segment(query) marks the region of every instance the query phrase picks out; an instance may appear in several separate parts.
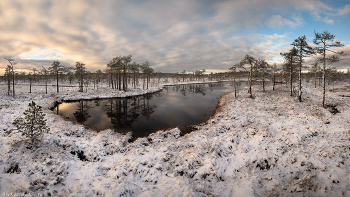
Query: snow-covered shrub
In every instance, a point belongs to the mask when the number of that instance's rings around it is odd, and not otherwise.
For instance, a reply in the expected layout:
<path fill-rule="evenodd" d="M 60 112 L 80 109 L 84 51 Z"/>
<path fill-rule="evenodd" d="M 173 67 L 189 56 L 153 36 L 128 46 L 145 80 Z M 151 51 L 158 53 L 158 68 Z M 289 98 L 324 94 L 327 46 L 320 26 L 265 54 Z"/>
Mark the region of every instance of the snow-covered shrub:
<path fill-rule="evenodd" d="M 31 145 L 33 145 L 35 140 L 39 139 L 43 134 L 44 132 L 48 132 L 50 130 L 46 125 L 46 119 L 44 119 L 45 114 L 43 114 L 42 109 L 42 107 L 38 105 L 33 101 L 28 105 L 29 109 L 25 110 L 24 115 L 25 115 L 24 119 L 23 117 L 17 117 L 12 124 L 17 128 L 17 131 L 21 132 L 23 136 L 28 137 L 31 141 Z M 9 130 L 8 134 L 9 134 L 14 130 Z"/>

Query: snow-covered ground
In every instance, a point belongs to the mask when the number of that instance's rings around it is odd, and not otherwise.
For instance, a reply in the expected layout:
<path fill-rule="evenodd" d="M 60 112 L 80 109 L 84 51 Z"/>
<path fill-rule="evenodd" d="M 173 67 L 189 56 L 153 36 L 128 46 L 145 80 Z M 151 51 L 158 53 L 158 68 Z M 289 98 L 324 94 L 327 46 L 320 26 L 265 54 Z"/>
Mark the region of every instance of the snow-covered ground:
<path fill-rule="evenodd" d="M 140 89 L 123 92 L 101 87 L 97 90 L 89 89 L 87 93 L 78 93 L 76 88 L 63 88 L 59 94 L 54 93 L 56 87 L 51 87 L 48 95 L 44 94 L 44 87 L 29 95 L 27 87 L 16 87 L 16 99 L 6 96 L 6 87 L 1 85 L 0 107 L 0 195 L 13 194 L 25 194 L 49 196 L 233 196 L 350 196 L 350 98 L 338 95 L 349 95 L 350 85 L 337 85 L 335 93 L 327 92 L 327 104 L 335 105 L 341 113 L 331 114 L 331 108 L 320 107 L 320 90 L 312 88 L 312 82 L 304 89 L 303 102 L 299 103 L 295 97 L 290 97 L 286 86 L 278 86 L 276 91 L 272 91 L 270 86 L 264 94 L 259 88 L 253 90 L 254 99 L 250 99 L 242 92 L 237 99 L 232 92 L 221 97 L 215 115 L 204 124 L 198 126 L 198 130 L 181 137 L 178 128 L 166 131 L 159 131 L 146 138 L 140 138 L 129 144 L 130 135 L 123 135 L 107 130 L 98 133 L 67 121 L 49 110 L 55 101 L 71 99 L 136 95 L 160 90 L 163 86 L 155 86 L 146 91 Z M 6 136 L 6 131 L 13 128 L 12 123 L 15 118 L 22 114 L 31 99 L 43 107 L 50 130 L 43 138 L 35 150 L 27 149 L 27 144 L 21 140 L 20 134 Z"/>

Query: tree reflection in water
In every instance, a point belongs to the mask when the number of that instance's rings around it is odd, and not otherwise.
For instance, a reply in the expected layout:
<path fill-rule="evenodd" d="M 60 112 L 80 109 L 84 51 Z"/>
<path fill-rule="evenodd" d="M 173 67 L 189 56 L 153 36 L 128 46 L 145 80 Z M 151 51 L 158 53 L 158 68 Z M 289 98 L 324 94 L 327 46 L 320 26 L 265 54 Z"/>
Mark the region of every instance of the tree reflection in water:
<path fill-rule="evenodd" d="M 77 105 L 78 107 L 76 111 L 76 112 L 73 113 L 75 117 L 77 122 L 82 124 L 87 121 L 88 118 L 92 116 L 89 114 L 89 110 L 91 107 L 88 103 L 88 101 L 80 100 L 82 101 L 79 101 Z"/>
<path fill-rule="evenodd" d="M 105 112 L 110 119 L 113 126 L 113 129 L 119 131 L 117 132 L 126 133 L 132 130 L 132 126 L 134 122 L 138 120 L 139 116 L 142 115 L 148 121 L 150 117 L 157 105 L 150 105 L 149 102 L 153 96 L 161 97 L 161 94 L 156 94 L 152 95 L 148 93 L 147 95 L 139 96 L 128 98 L 117 98 L 105 100 L 103 102 Z"/>
<path fill-rule="evenodd" d="M 100 130 L 104 130 L 109 128 L 121 133 L 133 132 L 133 136 L 138 137 L 144 137 L 155 131 L 178 127 L 184 133 L 192 130 L 191 125 L 197 124 L 206 121 L 215 110 L 218 100 L 225 93 L 233 90 L 229 83 L 212 83 L 210 84 L 197 84 L 170 86 L 166 87 L 161 91 L 155 93 L 125 98 L 98 99 L 92 100 L 84 100 L 62 103 L 59 110 L 57 104 L 54 111 L 69 120 L 80 123 L 91 129 Z"/>

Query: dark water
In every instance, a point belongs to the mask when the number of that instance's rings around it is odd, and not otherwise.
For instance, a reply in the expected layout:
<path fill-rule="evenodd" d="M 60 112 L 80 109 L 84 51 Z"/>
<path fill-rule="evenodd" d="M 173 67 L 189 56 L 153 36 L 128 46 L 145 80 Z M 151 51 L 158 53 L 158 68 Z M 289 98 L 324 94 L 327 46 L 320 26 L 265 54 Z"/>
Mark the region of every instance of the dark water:
<path fill-rule="evenodd" d="M 226 93 L 233 91 L 233 84 L 229 82 L 219 82 L 221 83 L 201 84 L 187 85 L 167 86 L 161 91 L 151 94 L 126 98 L 118 98 L 74 101 L 75 102 L 64 102 L 58 105 L 54 108 L 54 112 L 59 114 L 67 120 L 80 123 L 87 127 L 98 131 L 109 128 L 121 133 L 125 133 L 132 131 L 134 137 L 143 137 L 147 136 L 151 133 L 161 129 L 167 129 L 177 127 L 184 133 L 191 131 L 191 126 L 206 121 L 212 115 L 221 96 Z"/>

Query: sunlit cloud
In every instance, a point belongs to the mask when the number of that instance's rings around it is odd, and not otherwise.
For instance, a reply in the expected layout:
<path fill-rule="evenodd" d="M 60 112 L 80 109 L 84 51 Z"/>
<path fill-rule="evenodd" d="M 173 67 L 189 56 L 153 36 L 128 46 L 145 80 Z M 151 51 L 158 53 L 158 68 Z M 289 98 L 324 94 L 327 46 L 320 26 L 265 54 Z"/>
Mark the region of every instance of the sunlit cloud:
<path fill-rule="evenodd" d="M 271 16 L 267 22 L 266 21 L 267 26 L 275 28 L 282 28 L 287 26 L 287 27 L 291 28 L 295 28 L 302 25 L 302 22 L 299 20 L 295 22 L 292 21 L 284 18 L 280 15 L 275 15 Z"/>
<path fill-rule="evenodd" d="M 101 1 L 94 0 L 90 1 L 76 0 L 49 1 L 45 0 L 30 1 L 4 0 L 0 3 L 0 27 L 1 31 L 0 42 L 0 68 L 7 67 L 3 57 L 14 57 L 19 63 L 15 66 L 19 69 L 39 68 L 51 66 L 53 60 L 58 60 L 68 66 L 74 66 L 77 61 L 85 63 L 89 70 L 93 71 L 106 68 L 106 64 L 115 56 L 132 54 L 133 61 L 140 62 L 149 61 L 155 71 L 168 72 L 180 72 L 184 70 L 193 71 L 201 69 L 214 70 L 225 70 L 229 65 L 223 62 L 238 62 L 247 54 L 251 54 L 259 58 L 265 59 L 270 62 L 277 62 L 281 61 L 279 53 L 287 51 L 295 35 L 304 35 L 303 28 L 312 25 L 315 20 L 327 25 L 334 26 L 349 15 L 349 5 L 345 5 L 341 8 L 333 8 L 331 4 L 324 3 L 320 0 L 297 0 L 293 1 L 283 0 L 240 0 L 232 1 L 226 0 L 214 1 L 188 0 L 170 1 L 115 1 L 111 0 Z M 313 21 L 307 20 L 304 16 L 311 16 Z"/>

